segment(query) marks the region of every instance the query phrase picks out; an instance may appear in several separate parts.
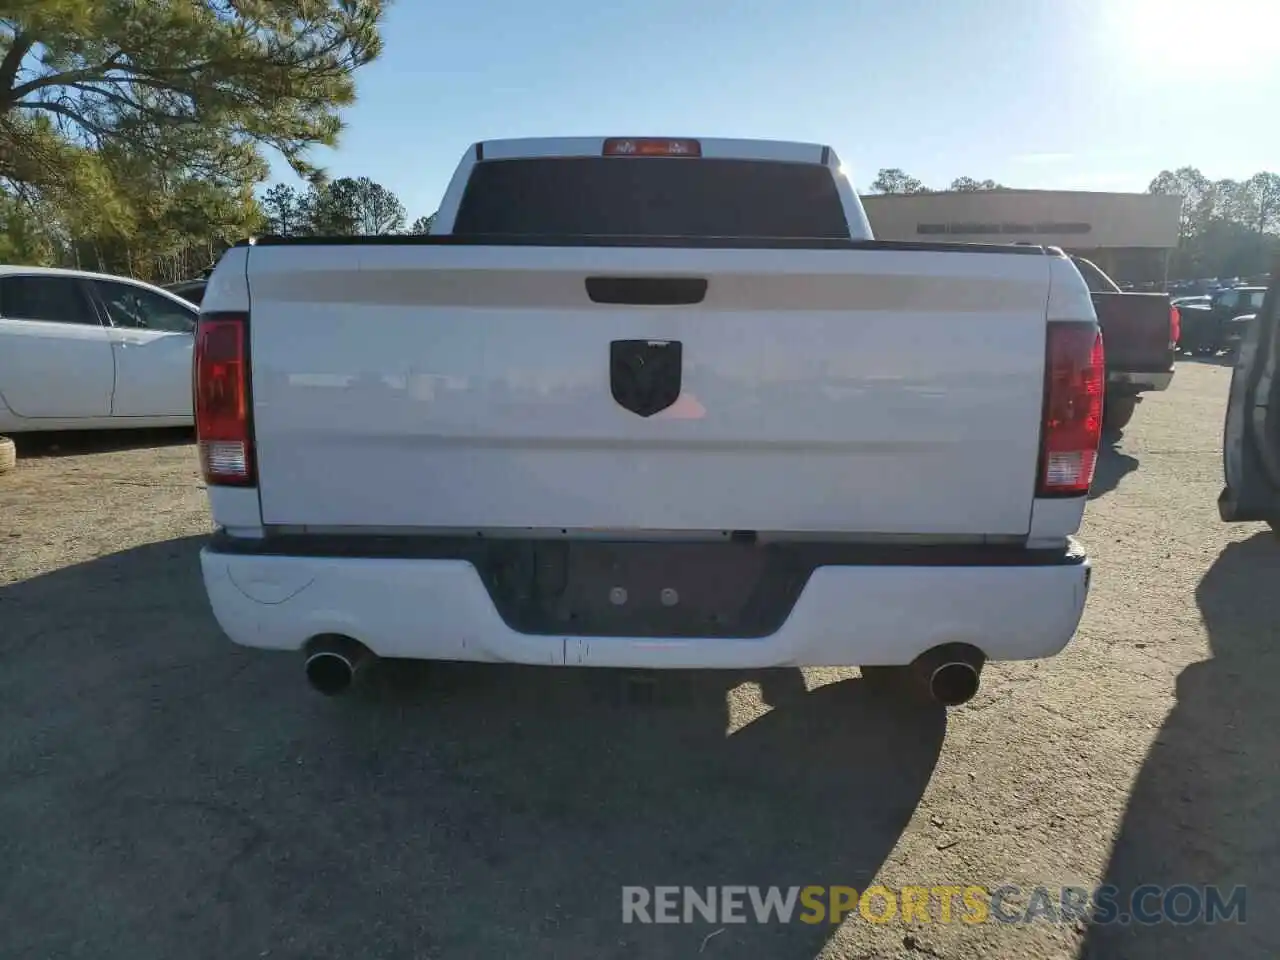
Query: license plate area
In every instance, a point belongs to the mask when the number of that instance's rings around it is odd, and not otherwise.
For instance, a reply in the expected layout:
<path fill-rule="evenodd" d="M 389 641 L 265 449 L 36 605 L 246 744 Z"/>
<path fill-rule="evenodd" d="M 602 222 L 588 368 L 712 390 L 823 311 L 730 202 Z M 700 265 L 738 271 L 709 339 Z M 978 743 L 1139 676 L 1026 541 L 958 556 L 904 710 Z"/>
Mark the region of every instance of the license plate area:
<path fill-rule="evenodd" d="M 792 609 L 809 571 L 793 568 L 767 547 L 751 543 L 667 543 L 543 541 L 514 545 L 482 575 L 500 613 L 513 629 L 532 634 L 663 637 L 760 637 L 775 632 Z"/>

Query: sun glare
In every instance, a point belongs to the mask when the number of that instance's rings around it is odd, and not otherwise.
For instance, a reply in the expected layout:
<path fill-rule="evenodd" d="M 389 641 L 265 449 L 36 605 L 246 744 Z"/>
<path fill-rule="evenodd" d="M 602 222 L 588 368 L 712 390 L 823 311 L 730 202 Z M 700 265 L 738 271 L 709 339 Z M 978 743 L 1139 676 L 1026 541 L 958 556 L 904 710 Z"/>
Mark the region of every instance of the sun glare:
<path fill-rule="evenodd" d="M 1216 78 L 1222 80 L 1277 71 L 1275 38 L 1280 29 L 1280 4 L 1269 0 L 1215 0 L 1211 5 L 1198 0 L 1118 0 L 1107 7 L 1106 25 L 1109 40 L 1125 52 L 1133 68 L 1142 72 L 1177 71 L 1169 77 L 1205 79 L 1205 69 L 1230 70 L 1230 75 Z"/>

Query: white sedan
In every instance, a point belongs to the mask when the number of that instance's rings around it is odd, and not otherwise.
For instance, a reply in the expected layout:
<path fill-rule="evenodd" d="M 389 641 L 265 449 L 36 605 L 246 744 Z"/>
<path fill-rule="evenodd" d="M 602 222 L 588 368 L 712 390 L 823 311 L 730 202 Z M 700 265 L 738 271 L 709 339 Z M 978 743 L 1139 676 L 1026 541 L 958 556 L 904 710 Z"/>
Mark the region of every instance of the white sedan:
<path fill-rule="evenodd" d="M 159 288 L 125 278 L 76 271 L 0 265 L 0 434 L 44 430 L 180 426 L 192 425 L 192 353 L 198 307 Z"/>

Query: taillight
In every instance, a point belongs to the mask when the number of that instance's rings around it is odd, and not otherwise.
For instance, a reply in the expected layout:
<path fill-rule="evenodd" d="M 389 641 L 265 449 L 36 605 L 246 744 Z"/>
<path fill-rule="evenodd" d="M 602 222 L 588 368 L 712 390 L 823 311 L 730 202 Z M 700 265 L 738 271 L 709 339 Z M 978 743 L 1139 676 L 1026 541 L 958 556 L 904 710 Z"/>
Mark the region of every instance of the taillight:
<path fill-rule="evenodd" d="M 1081 496 L 1087 494 L 1093 478 L 1101 438 L 1105 379 L 1102 334 L 1094 324 L 1051 322 L 1048 327 L 1044 406 L 1037 497 Z"/>
<path fill-rule="evenodd" d="M 254 475 L 248 376 L 248 315 L 235 313 L 200 314 L 195 335 L 193 382 L 196 430 L 202 468 L 206 483 L 213 485 L 253 485 Z"/>
<path fill-rule="evenodd" d="M 701 156 L 701 146 L 699 140 L 652 138 L 611 138 L 604 141 L 603 156 L 648 156 L 685 157 L 696 158 Z"/>
<path fill-rule="evenodd" d="M 1170 347 L 1175 349 L 1180 340 L 1180 310 L 1174 305 L 1170 305 Z"/>

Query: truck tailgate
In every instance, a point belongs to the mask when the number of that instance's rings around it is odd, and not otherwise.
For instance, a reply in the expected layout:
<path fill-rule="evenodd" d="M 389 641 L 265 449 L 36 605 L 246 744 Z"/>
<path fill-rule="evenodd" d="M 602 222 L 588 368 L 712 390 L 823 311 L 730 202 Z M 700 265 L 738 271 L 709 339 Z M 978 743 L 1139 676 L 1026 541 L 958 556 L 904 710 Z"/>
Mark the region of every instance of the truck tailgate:
<path fill-rule="evenodd" d="M 870 250 L 384 245 L 253 247 L 249 257 L 253 413 L 263 522 L 314 527 L 651 531 L 764 531 L 955 535 L 1025 534 L 1029 528 L 1041 417 L 1049 263 L 1046 257 L 994 253 Z M 611 342 L 679 341 L 683 357 L 679 400 L 652 416 L 638 416 L 615 401 L 611 384 Z M 705 277 L 705 300 L 679 305 L 593 303 L 586 279 L 620 277 Z"/>
<path fill-rule="evenodd" d="M 1105 344 L 1107 369 L 1115 371 L 1158 372 L 1170 369 L 1173 363 L 1170 304 L 1168 294 L 1094 292 L 1092 297 Z"/>

